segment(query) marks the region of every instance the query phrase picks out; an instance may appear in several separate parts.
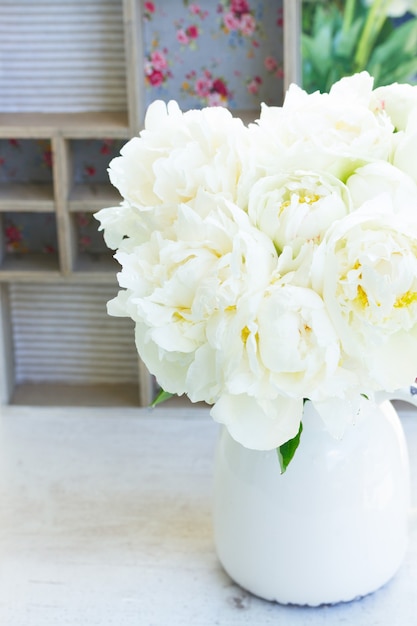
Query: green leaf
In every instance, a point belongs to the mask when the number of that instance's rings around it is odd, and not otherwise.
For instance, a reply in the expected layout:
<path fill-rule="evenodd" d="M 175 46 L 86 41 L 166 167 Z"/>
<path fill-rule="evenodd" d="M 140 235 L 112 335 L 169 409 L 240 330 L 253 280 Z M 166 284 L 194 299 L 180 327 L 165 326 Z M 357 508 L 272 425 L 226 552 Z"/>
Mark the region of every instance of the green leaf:
<path fill-rule="evenodd" d="M 389 84 L 397 82 L 414 84 L 416 83 L 417 67 L 417 58 L 407 62 L 403 62 L 399 66 L 388 73 L 387 72 L 384 67 L 374 66 L 373 75 L 375 78 L 375 87 Z"/>
<path fill-rule="evenodd" d="M 337 55 L 335 50 L 336 38 L 342 27 L 342 14 L 338 7 L 331 5 L 320 6 L 315 4 L 314 14 L 311 15 L 312 21 L 308 30 L 301 35 L 302 60 L 303 77 L 302 81 L 303 87 L 307 92 L 318 91 L 325 92 L 334 81 L 334 76 L 338 78 L 346 73 L 345 66 L 347 61 L 343 58 L 336 59 Z"/>
<path fill-rule="evenodd" d="M 417 35 L 417 18 L 413 17 L 398 26 L 384 15 L 375 25 L 370 18 L 370 9 L 365 3 L 352 0 L 348 2 L 332 0 L 322 1 L 317 0 L 307 3 L 303 11 L 303 26 L 301 39 L 302 57 L 302 86 L 308 92 L 316 91 L 327 92 L 335 82 L 341 78 L 366 69 L 375 78 L 374 87 L 395 82 L 407 82 L 416 83 Z M 357 52 L 361 45 L 366 53 L 363 59 L 363 63 L 359 64 Z"/>
<path fill-rule="evenodd" d="M 335 46 L 334 50 L 337 56 L 347 59 L 351 65 L 353 55 L 358 43 L 361 32 L 363 28 L 364 22 L 363 18 L 358 18 L 350 27 L 348 30 L 339 32 L 335 34 Z"/>
<path fill-rule="evenodd" d="M 293 458 L 298 447 L 300 442 L 300 439 L 303 428 L 302 422 L 300 422 L 299 430 L 296 436 L 280 446 L 276 449 L 281 469 L 281 474 L 285 473 L 288 466 Z"/>
<path fill-rule="evenodd" d="M 324 25 L 320 30 L 315 37 L 302 36 L 302 47 L 304 55 L 308 57 L 310 61 L 315 67 L 318 72 L 325 73 L 331 65 L 332 43 L 332 33 L 329 25 Z"/>
<path fill-rule="evenodd" d="M 381 83 L 386 84 L 391 81 L 391 75 L 397 73 L 398 67 L 410 64 L 417 57 L 417 19 L 412 19 L 394 30 L 384 41 L 375 47 L 372 53 L 366 69 L 373 75 L 381 73 Z"/>
<path fill-rule="evenodd" d="M 169 392 L 167 392 L 162 389 L 161 389 L 153 401 L 150 406 L 153 408 L 159 404 L 164 402 L 169 399 L 174 395 L 176 395 Z"/>

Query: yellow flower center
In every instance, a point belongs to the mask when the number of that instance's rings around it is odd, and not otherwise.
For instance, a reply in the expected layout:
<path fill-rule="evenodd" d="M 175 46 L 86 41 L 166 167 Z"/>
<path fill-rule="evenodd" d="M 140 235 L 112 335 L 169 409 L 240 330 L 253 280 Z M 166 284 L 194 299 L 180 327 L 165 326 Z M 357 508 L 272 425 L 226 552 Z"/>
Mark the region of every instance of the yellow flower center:
<path fill-rule="evenodd" d="M 403 308 L 408 306 L 417 301 L 417 292 L 415 292 L 407 291 L 407 292 L 397 299 L 393 306 L 396 308 Z"/>
<path fill-rule="evenodd" d="M 358 285 L 357 290 L 357 298 L 356 298 L 361 307 L 364 308 L 368 306 L 369 304 L 368 298 L 366 293 L 364 289 L 363 289 L 361 285 Z"/>
<path fill-rule="evenodd" d="M 279 208 L 278 215 L 280 216 L 286 208 L 287 208 L 291 205 L 291 201 L 289 200 L 285 200 L 287 201 L 282 202 Z"/>
<path fill-rule="evenodd" d="M 320 199 L 320 196 L 316 194 L 306 193 L 304 195 L 300 195 L 299 198 L 299 203 L 301 204 L 303 203 L 312 204 L 316 202 Z"/>
<path fill-rule="evenodd" d="M 246 345 L 247 340 L 250 334 L 250 331 L 248 327 L 246 326 L 242 329 L 241 334 L 242 342 Z"/>
<path fill-rule="evenodd" d="M 190 312 L 190 308 L 182 307 L 180 308 L 182 309 L 178 309 L 173 313 L 172 317 L 174 322 L 181 322 L 186 321 L 186 315 L 191 313 Z"/>
<path fill-rule="evenodd" d="M 307 203 L 306 204 L 310 205 L 320 200 L 320 196 L 318 194 L 314 194 L 310 192 L 305 191 L 299 193 L 298 199 L 298 203 L 301 204 Z M 285 200 L 280 204 L 278 213 L 279 217 L 287 207 L 288 208 L 291 204 L 291 200 Z"/>

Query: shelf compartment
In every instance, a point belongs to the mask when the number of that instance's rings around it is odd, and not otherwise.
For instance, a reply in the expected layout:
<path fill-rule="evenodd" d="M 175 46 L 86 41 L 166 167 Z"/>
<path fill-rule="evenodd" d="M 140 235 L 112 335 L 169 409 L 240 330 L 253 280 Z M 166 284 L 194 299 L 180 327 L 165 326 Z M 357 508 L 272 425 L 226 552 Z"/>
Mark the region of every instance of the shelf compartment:
<path fill-rule="evenodd" d="M 59 271 L 58 250 L 56 226 L 56 219 L 54 214 L 49 213 L 5 212 L 0 215 L 1 230 L 0 267 L 0 275 L 5 272 L 27 273 Z"/>
<path fill-rule="evenodd" d="M 11 129 L 9 129 L 7 138 L 0 139 L 0 181 L 7 183 L 45 183 L 52 185 L 53 173 L 52 175 L 53 162 L 53 158 L 51 142 L 49 139 L 40 139 L 18 138 L 14 137 Z"/>
<path fill-rule="evenodd" d="M 54 191 L 52 185 L 47 183 L 2 183 L 0 190 L 0 211 L 25 212 L 54 212 L 55 208 L 54 195 Z"/>
<path fill-rule="evenodd" d="M 99 224 L 90 211 L 71 213 L 72 228 L 75 251 L 75 257 L 73 271 L 77 273 L 108 273 L 115 278 L 116 273 L 120 267 L 113 257 L 114 252 L 109 249 L 104 242 L 103 235 L 98 229 Z"/>
<path fill-rule="evenodd" d="M 133 323 L 126 318 L 114 318 L 107 315 L 106 302 L 117 293 L 117 286 L 68 284 L 57 283 L 38 285 L 28 283 L 12 284 L 7 287 L 10 310 L 13 363 L 13 381 L 11 393 L 11 403 L 18 404 L 84 406 L 139 405 L 138 357 L 134 344 Z"/>
<path fill-rule="evenodd" d="M 99 139 L 95 139 L 73 140 L 69 142 L 69 151 L 72 164 L 72 177 L 75 185 L 84 184 L 109 183 L 108 168 L 111 160 L 119 155 L 121 149 L 125 143 L 124 139 L 105 138 Z"/>
<path fill-rule="evenodd" d="M 50 139 L 15 139 L 9 134 L 8 139 L 0 139 L 0 212 L 37 212 L 46 213 L 55 211 L 55 203 L 53 181 L 53 156 L 51 143 Z"/>
<path fill-rule="evenodd" d="M 125 143 L 124 139 L 105 138 L 100 140 L 96 139 L 73 140 L 68 142 L 69 175 L 70 187 L 68 202 L 68 208 L 70 212 L 78 212 L 82 211 L 93 212 L 97 211 L 104 207 L 118 205 L 122 200 L 118 192 L 110 183 L 108 173 L 109 164 L 112 159 L 120 154 L 120 150 Z"/>
<path fill-rule="evenodd" d="M 0 56 L 8 61 L 2 74 L 1 110 L 15 112 L 41 111 L 45 113 L 108 110 L 122 110 L 127 108 L 126 56 L 124 41 L 124 31 L 123 0 L 85 0 L 81 2 L 58 2 L 51 0 L 35 3 L 24 0 L 3 3 L 0 30 Z"/>

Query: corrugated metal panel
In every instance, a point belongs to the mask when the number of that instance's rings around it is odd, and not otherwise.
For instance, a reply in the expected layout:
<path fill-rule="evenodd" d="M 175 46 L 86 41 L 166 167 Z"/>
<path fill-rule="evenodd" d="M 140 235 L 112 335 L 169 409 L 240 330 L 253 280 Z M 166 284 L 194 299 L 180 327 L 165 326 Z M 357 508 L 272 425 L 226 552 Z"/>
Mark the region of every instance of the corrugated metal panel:
<path fill-rule="evenodd" d="M 126 318 L 114 318 L 107 315 L 106 302 L 116 294 L 116 288 L 105 285 L 88 285 L 82 286 L 51 284 L 40 285 L 20 284 L 11 284 L 9 291 L 14 349 L 16 383 L 35 382 L 64 382 L 77 384 L 116 383 L 138 383 L 138 359 L 134 343 L 133 323 Z"/>
<path fill-rule="evenodd" d="M 48 0 L 37 2 L 33 0 L 0 0 L 0 112 L 46 112 L 109 111 L 126 109 L 126 82 L 122 0 L 73 0 L 69 2 L 58 0 Z"/>

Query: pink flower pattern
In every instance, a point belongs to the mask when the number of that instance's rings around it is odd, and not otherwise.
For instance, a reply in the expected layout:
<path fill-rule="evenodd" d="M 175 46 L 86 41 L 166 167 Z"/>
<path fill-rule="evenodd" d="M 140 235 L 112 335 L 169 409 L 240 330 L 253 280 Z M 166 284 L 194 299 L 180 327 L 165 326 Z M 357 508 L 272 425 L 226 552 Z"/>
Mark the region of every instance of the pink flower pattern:
<path fill-rule="evenodd" d="M 237 36 L 252 37 L 260 26 L 260 24 L 256 19 L 249 3 L 245 0 L 233 0 L 230 2 L 223 2 L 220 10 L 223 29 L 228 33 L 237 33 Z"/>
<path fill-rule="evenodd" d="M 151 20 L 155 11 L 155 3 L 150 1 L 145 1 L 144 4 L 144 19 Z"/>
<path fill-rule="evenodd" d="M 183 84 L 183 88 L 184 92 L 198 99 L 204 106 L 227 106 L 233 94 L 228 88 L 226 80 L 222 77 L 207 69 L 203 68 L 202 74 L 197 76 L 195 70 L 186 75 L 186 80 Z"/>
<path fill-rule="evenodd" d="M 260 76 L 256 76 L 249 80 L 247 84 L 247 88 L 248 92 L 255 95 L 259 93 L 260 88 L 262 84 L 262 79 Z"/>
<path fill-rule="evenodd" d="M 145 63 L 145 80 L 147 85 L 155 87 L 162 85 L 167 81 L 171 74 L 167 57 L 167 48 L 161 49 L 156 47 L 149 54 Z M 153 45 L 158 46 L 158 42 L 156 40 Z"/>
<path fill-rule="evenodd" d="M 282 100 L 283 90 L 283 62 L 282 58 L 283 16 L 282 0 L 272 3 L 262 0 L 202 0 L 198 3 L 185 0 L 174 0 L 168 4 L 163 0 L 156 0 L 151 3 L 144 2 L 144 36 L 146 56 L 144 70 L 146 88 L 145 105 L 156 99 L 177 100 L 183 109 L 204 106 L 222 105 L 234 109 L 254 109 L 262 102 L 279 104 Z M 147 5 L 152 3 L 152 11 Z"/>
<path fill-rule="evenodd" d="M 197 50 L 197 43 L 203 32 L 203 29 L 201 23 L 209 16 L 209 11 L 203 10 L 198 4 L 194 3 L 188 6 L 188 10 L 185 15 L 181 15 L 180 19 L 175 20 L 174 25 L 176 32 L 176 40 L 180 45 L 183 48 L 187 47 L 192 50 Z"/>

